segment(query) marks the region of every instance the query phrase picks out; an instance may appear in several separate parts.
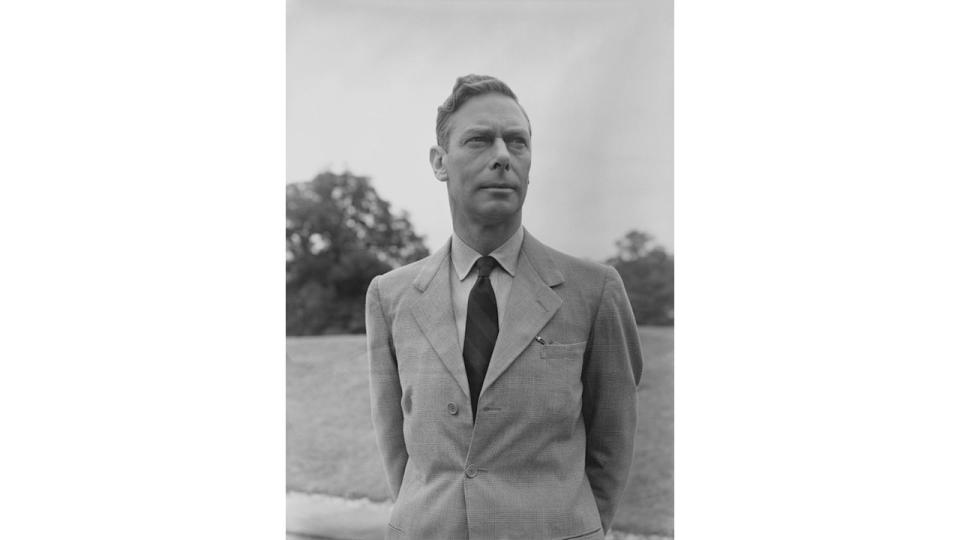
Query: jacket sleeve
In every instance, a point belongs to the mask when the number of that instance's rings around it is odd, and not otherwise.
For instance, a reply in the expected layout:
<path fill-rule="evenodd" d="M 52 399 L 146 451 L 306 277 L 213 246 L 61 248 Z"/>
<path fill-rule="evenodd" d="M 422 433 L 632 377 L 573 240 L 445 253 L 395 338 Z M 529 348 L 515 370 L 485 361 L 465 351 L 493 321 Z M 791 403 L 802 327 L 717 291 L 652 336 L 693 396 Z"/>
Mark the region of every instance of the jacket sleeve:
<path fill-rule="evenodd" d="M 616 511 L 628 479 L 633 457 L 634 443 L 637 424 L 638 389 L 642 367 L 641 351 L 636 322 L 621 278 L 614 268 L 608 267 L 600 302 L 594 320 L 585 356 L 582 375 L 583 389 L 583 415 L 586 432 L 586 449 L 585 470 L 596 501 L 604 533 L 609 532 Z"/>
<path fill-rule="evenodd" d="M 372 281 L 367 291 L 365 320 L 366 324 L 367 347 L 370 369 L 370 387 L 372 420 L 377 443 L 385 468 L 388 486 L 394 499 L 398 497 L 408 457 L 403 434 L 403 416 L 401 406 L 401 389 L 395 351 L 387 322 L 380 299 L 377 276 Z"/>

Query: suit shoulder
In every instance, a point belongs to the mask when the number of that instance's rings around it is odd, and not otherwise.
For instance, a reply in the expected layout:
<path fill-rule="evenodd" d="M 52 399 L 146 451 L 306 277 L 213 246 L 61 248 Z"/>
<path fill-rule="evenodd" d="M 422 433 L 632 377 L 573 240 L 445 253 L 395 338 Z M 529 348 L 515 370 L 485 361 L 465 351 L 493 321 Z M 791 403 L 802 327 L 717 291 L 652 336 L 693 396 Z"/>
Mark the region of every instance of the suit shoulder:
<path fill-rule="evenodd" d="M 428 256 L 416 261 L 391 270 L 376 277 L 380 294 L 390 296 L 403 292 L 410 287 L 425 265 L 429 257 Z"/>
<path fill-rule="evenodd" d="M 575 257 L 541 243 L 532 250 L 532 259 L 542 279 L 566 300 L 579 305 L 593 306 L 592 312 L 596 312 L 604 293 L 605 288 L 610 286 L 613 281 L 619 279 L 619 275 L 613 267 L 593 261 Z"/>
<path fill-rule="evenodd" d="M 563 252 L 545 245 L 544 247 L 547 251 L 559 270 L 565 275 L 566 279 L 578 282 L 592 282 L 599 281 L 602 286 L 604 280 L 618 275 L 617 271 L 610 265 L 572 256 Z"/>

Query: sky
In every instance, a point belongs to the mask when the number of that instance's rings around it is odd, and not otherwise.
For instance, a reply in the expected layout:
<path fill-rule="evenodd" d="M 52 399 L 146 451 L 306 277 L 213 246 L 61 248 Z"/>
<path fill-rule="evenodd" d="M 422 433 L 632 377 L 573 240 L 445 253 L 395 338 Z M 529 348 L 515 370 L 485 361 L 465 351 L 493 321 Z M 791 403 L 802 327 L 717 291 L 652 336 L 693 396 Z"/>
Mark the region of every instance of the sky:
<path fill-rule="evenodd" d="M 671 1 L 496 1 L 420 0 L 404 2 L 289 0 L 287 6 L 286 182 L 306 181 L 325 170 L 349 171 L 370 177 L 375 190 L 397 210 L 407 210 L 414 227 L 432 251 L 440 247 L 452 232 L 446 186 L 433 177 L 428 151 L 435 142 L 436 107 L 447 98 L 457 77 L 469 73 L 492 75 L 509 84 L 530 116 L 532 127 L 532 168 L 522 221 L 533 236 L 573 256 L 602 260 L 616 254 L 615 241 L 633 228 L 651 234 L 658 243 L 673 251 L 673 9 Z"/>

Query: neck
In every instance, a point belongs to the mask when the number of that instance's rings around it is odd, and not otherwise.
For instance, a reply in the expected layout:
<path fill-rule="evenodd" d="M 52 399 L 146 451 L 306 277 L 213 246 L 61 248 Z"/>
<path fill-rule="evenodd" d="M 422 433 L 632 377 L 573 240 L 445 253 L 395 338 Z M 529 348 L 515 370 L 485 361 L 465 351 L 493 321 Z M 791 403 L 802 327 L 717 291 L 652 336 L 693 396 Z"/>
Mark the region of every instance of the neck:
<path fill-rule="evenodd" d="M 494 224 L 484 225 L 472 223 L 459 223 L 455 220 L 453 225 L 454 231 L 463 242 L 482 255 L 488 255 L 494 250 L 506 242 L 519 228 L 521 223 L 519 219 Z"/>

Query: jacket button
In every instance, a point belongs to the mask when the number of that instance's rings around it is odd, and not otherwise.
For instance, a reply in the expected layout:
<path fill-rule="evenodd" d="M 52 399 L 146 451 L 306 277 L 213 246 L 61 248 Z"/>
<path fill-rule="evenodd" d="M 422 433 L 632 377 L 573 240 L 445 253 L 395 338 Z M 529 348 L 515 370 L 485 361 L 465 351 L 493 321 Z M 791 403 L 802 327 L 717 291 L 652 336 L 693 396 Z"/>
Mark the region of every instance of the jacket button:
<path fill-rule="evenodd" d="M 471 464 L 466 468 L 465 473 L 468 478 L 473 478 L 477 476 L 478 472 L 476 465 L 472 464 Z"/>
<path fill-rule="evenodd" d="M 458 407 L 454 402 L 453 404 L 452 402 L 447 404 L 447 412 L 452 415 L 456 415 L 458 412 Z"/>

